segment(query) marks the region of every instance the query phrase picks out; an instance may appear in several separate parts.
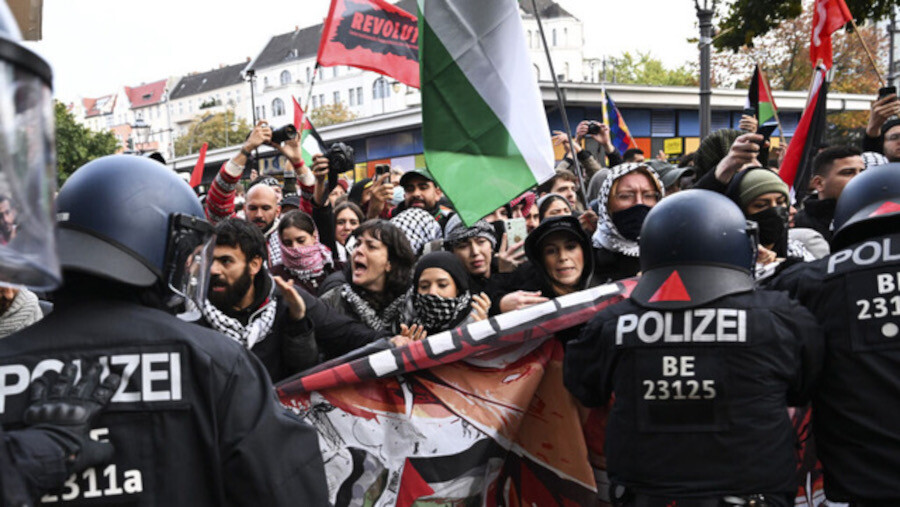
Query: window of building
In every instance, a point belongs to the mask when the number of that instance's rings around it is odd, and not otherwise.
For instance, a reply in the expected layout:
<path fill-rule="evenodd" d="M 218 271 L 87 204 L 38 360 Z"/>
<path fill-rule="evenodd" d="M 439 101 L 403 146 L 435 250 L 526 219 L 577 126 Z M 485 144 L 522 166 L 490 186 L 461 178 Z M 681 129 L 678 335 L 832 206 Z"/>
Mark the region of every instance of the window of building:
<path fill-rule="evenodd" d="M 355 105 L 355 89 L 352 88 L 348 90 L 349 102 L 349 104 L 351 107 Z"/>
<path fill-rule="evenodd" d="M 656 137 L 673 137 L 676 133 L 675 125 L 676 123 L 675 112 L 671 110 L 653 110 L 651 113 L 651 136 Z"/>
<path fill-rule="evenodd" d="M 267 76 L 263 78 L 263 87 L 264 89 L 269 87 L 269 81 Z"/>
<path fill-rule="evenodd" d="M 318 107 L 318 98 L 317 96 L 313 96 L 312 99 L 312 108 L 314 109 Z"/>
<path fill-rule="evenodd" d="M 286 85 L 290 83 L 291 81 L 291 75 L 289 71 L 285 70 L 281 72 L 280 77 L 280 84 L 282 85 Z"/>
<path fill-rule="evenodd" d="M 333 68 L 332 66 L 332 77 L 334 78 L 338 77 L 338 66 L 334 66 Z"/>
<path fill-rule="evenodd" d="M 552 30 L 552 46 L 557 46 L 557 32 L 555 28 L 553 29 Z"/>
<path fill-rule="evenodd" d="M 390 97 L 390 87 L 387 80 L 383 78 L 380 78 L 375 80 L 373 84 L 373 99 L 382 99 Z"/>
<path fill-rule="evenodd" d="M 357 105 L 359 106 L 363 105 L 363 91 L 362 87 L 357 87 L 356 92 L 357 90 Z"/>
<path fill-rule="evenodd" d="M 279 98 L 275 98 L 272 103 L 272 113 L 274 117 L 277 117 L 285 114 L 285 106 L 283 100 Z"/>
<path fill-rule="evenodd" d="M 306 69 L 306 81 L 308 84 L 311 80 L 312 75 L 311 74 L 311 69 L 312 68 L 308 67 Z"/>
<path fill-rule="evenodd" d="M 339 104 L 341 101 L 340 95 L 340 91 L 335 91 L 333 94 L 334 105 L 335 104 Z"/>
<path fill-rule="evenodd" d="M 568 32 L 567 28 L 564 28 L 563 31 L 563 40 L 562 42 L 564 46 L 568 44 Z"/>
<path fill-rule="evenodd" d="M 319 94 L 319 102 L 321 106 L 322 106 L 326 105 L 325 99 L 325 95 L 323 94 Z"/>

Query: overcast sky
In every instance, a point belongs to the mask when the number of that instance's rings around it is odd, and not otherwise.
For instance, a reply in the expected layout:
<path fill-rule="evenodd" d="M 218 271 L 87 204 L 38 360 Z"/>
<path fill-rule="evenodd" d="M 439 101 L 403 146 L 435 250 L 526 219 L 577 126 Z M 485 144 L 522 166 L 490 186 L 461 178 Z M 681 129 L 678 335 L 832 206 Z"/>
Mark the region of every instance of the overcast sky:
<path fill-rule="evenodd" d="M 70 101 L 80 97 L 95 97 L 109 93 L 124 85 L 134 85 L 239 62 L 260 52 L 271 36 L 318 23 L 326 16 L 330 0 L 261 0 L 239 1 L 157 0 L 149 1 L 115 0 L 44 0 L 43 41 L 27 44 L 48 59 L 54 70 L 54 92 L 60 100 Z M 567 10 L 583 21 L 585 36 L 585 57 L 619 54 L 623 51 L 647 50 L 673 68 L 697 57 L 696 46 L 687 42 L 687 38 L 696 36 L 696 19 L 692 0 L 556 0 Z"/>

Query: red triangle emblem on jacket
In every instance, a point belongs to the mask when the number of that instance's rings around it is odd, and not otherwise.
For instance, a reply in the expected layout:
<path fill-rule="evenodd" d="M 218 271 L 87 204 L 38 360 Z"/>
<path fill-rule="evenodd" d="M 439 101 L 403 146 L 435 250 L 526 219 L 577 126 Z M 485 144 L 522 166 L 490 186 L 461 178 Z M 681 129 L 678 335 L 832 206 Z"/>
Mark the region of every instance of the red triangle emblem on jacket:
<path fill-rule="evenodd" d="M 649 302 L 682 301 L 692 301 L 677 270 L 675 270 L 657 290 L 649 300 Z"/>
<path fill-rule="evenodd" d="M 894 202 L 888 201 L 883 204 L 868 216 L 871 217 L 883 215 L 900 211 L 900 204 Z"/>

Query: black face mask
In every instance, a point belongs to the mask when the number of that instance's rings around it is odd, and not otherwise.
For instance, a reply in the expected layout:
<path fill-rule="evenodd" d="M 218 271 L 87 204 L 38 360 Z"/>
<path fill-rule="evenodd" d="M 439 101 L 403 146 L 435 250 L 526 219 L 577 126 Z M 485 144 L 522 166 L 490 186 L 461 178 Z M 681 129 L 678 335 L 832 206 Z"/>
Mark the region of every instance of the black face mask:
<path fill-rule="evenodd" d="M 777 243 L 784 235 L 787 228 L 788 220 L 789 216 L 787 207 L 773 207 L 757 213 L 749 215 L 747 218 L 757 223 L 759 228 L 759 243 L 762 245 L 771 245 Z"/>
<path fill-rule="evenodd" d="M 622 236 L 629 240 L 636 241 L 638 238 L 645 219 L 651 208 L 642 204 L 637 204 L 629 208 L 612 213 L 611 217 L 613 224 Z"/>

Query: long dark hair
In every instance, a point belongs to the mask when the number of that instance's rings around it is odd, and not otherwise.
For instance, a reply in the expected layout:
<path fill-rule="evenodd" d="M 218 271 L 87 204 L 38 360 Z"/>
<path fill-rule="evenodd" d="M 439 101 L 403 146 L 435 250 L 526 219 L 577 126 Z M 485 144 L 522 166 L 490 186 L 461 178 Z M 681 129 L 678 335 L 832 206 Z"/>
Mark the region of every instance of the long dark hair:
<path fill-rule="evenodd" d="M 388 260 L 393 268 L 386 275 L 385 293 L 391 300 L 405 293 L 409 285 L 412 268 L 415 262 L 415 256 L 405 235 L 401 230 L 388 221 L 379 219 L 373 219 L 362 223 L 358 228 L 353 231 L 353 237 L 359 238 L 366 233 L 386 245 L 388 252 Z"/>
<path fill-rule="evenodd" d="M 365 218 L 364 214 L 361 209 L 358 205 L 351 201 L 345 201 L 334 207 L 333 215 L 336 221 L 338 215 L 343 211 L 347 209 L 351 210 L 357 217 L 361 225 L 364 222 Z"/>

